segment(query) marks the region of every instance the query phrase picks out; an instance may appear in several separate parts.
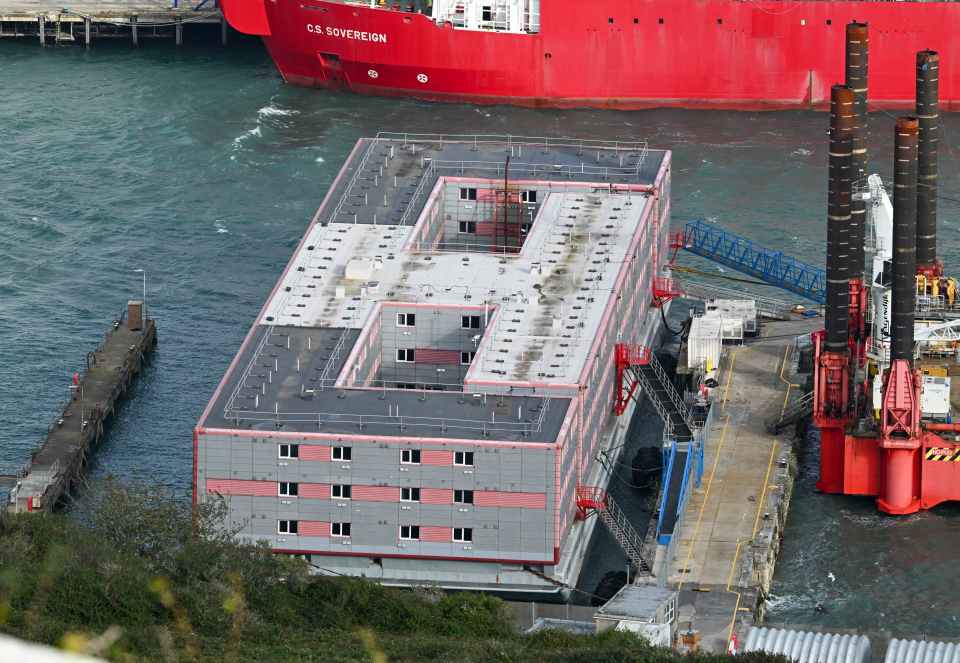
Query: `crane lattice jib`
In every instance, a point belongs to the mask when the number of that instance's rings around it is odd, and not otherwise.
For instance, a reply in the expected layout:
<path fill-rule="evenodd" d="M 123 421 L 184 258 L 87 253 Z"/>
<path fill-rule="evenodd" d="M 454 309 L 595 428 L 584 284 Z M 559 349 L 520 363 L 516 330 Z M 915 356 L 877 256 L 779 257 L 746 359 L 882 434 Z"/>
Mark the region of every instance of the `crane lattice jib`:
<path fill-rule="evenodd" d="M 727 231 L 714 225 L 699 220 L 685 224 L 683 248 L 688 251 L 807 298 L 821 304 L 825 303 L 825 270 L 799 261 L 780 252 L 763 247 L 746 238 Z"/>

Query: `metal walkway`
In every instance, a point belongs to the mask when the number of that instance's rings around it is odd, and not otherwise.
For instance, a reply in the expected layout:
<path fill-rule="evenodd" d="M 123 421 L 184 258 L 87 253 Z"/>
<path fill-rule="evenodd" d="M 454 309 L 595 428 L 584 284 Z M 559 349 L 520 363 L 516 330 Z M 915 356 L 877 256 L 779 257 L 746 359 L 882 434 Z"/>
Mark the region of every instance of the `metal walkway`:
<path fill-rule="evenodd" d="M 757 245 L 749 239 L 724 230 L 714 225 L 699 220 L 687 223 L 684 229 L 682 239 L 676 241 L 675 246 L 771 284 L 797 294 L 821 304 L 825 304 L 825 270 L 799 261 L 780 252 Z"/>
<path fill-rule="evenodd" d="M 647 575 L 651 573 L 650 567 L 641 555 L 642 545 L 642 539 L 625 514 L 607 492 L 599 488 L 582 486 L 577 488 L 577 505 L 583 517 L 593 511 L 614 537 L 638 572 Z"/>

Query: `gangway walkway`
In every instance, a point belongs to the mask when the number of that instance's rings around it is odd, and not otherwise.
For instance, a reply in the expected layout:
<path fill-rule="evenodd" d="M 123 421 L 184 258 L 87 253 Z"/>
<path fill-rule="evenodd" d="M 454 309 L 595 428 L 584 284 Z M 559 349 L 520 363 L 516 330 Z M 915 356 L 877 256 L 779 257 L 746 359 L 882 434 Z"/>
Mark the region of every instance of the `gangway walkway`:
<path fill-rule="evenodd" d="M 664 448 L 666 457 L 663 492 L 657 528 L 657 538 L 662 542 L 669 542 L 676 524 L 691 473 L 690 461 L 691 447 L 695 442 L 697 428 L 692 419 L 690 411 L 679 392 L 654 354 L 649 347 L 618 344 L 615 350 L 618 386 L 618 399 L 615 411 L 618 415 L 623 413 L 630 398 L 637 398 L 637 388 L 641 387 L 664 422 Z"/>
<path fill-rule="evenodd" d="M 821 304 L 825 304 L 825 270 L 799 261 L 781 252 L 763 247 L 744 237 L 732 233 L 712 224 L 699 220 L 686 223 L 682 236 L 675 239 L 673 245 L 676 250 L 680 248 L 792 292 Z"/>
<path fill-rule="evenodd" d="M 637 573 L 649 575 L 651 571 L 650 567 L 642 556 L 642 539 L 625 514 L 607 492 L 598 488 L 580 485 L 577 489 L 577 506 L 584 517 L 594 512 L 624 551 L 627 557 L 636 569 Z"/>

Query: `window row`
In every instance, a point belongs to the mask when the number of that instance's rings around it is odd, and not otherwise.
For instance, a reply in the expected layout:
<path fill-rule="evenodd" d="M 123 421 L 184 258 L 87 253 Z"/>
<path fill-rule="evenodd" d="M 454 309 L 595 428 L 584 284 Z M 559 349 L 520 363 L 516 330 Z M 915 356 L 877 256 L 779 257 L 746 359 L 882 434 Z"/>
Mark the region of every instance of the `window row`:
<path fill-rule="evenodd" d="M 332 484 L 330 488 L 330 499 L 352 500 L 352 484 Z M 299 495 L 299 484 L 295 482 L 278 482 L 278 496 L 285 497 L 294 497 Z M 400 502 L 420 502 L 421 489 L 417 487 L 401 487 L 400 492 Z M 474 490 L 458 489 L 453 491 L 453 504 L 474 504 Z"/>
<path fill-rule="evenodd" d="M 396 313 L 396 326 L 401 327 L 416 327 L 416 314 L 412 313 Z M 481 316 L 477 315 L 463 315 L 461 318 L 461 329 L 481 329 Z M 475 222 L 473 222 L 460 222 L 461 232 L 467 232 L 476 233 Z M 465 230 L 465 223 L 470 226 L 471 230 Z"/>
<path fill-rule="evenodd" d="M 405 448 L 400 450 L 400 464 L 421 464 L 421 449 Z M 299 459 L 299 444 L 278 444 L 278 457 L 282 459 Z M 455 451 L 453 466 L 474 467 L 474 451 Z M 343 446 L 331 447 L 331 460 L 347 462 L 352 461 L 352 448 Z"/>
<path fill-rule="evenodd" d="M 460 200 L 469 201 L 476 201 L 478 198 L 478 189 L 475 187 L 461 187 L 459 191 L 459 196 Z M 520 201 L 526 203 L 536 203 L 538 194 L 537 190 L 524 190 L 520 192 Z M 485 17 L 491 7 L 483 7 Z"/>
<path fill-rule="evenodd" d="M 299 444 L 278 444 L 278 457 L 282 459 L 294 459 L 299 458 Z M 335 461 L 351 461 L 352 457 L 351 447 L 341 446 L 331 447 L 331 459 Z"/>
<path fill-rule="evenodd" d="M 283 535 L 299 535 L 299 520 L 277 520 L 277 533 Z M 330 527 L 330 537 L 347 538 L 351 536 L 351 522 L 331 522 Z M 451 541 L 457 543 L 469 543 L 473 542 L 472 528 L 455 527 L 451 532 Z M 398 534 L 400 540 L 420 540 L 420 525 L 400 525 Z"/>
<path fill-rule="evenodd" d="M 398 348 L 396 351 L 396 361 L 399 363 L 414 363 L 416 360 L 416 354 L 415 349 L 409 348 Z M 460 365 L 468 365 L 472 362 L 476 355 L 476 351 L 461 351 L 460 356 Z"/>

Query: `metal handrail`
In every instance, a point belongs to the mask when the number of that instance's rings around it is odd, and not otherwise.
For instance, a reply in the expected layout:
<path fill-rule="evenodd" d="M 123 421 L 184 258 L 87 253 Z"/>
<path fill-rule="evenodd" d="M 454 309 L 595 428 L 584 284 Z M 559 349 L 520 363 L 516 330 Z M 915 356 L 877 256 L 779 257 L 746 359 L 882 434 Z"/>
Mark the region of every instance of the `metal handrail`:
<path fill-rule="evenodd" d="M 247 379 L 252 371 L 257 359 L 273 333 L 274 327 L 268 324 L 260 341 L 254 351 L 248 364 L 240 378 L 238 380 L 234 389 L 224 408 L 224 415 L 227 416 L 227 412 L 233 409 L 233 405 L 241 390 L 245 387 Z"/>
<path fill-rule="evenodd" d="M 678 412 L 692 433 L 696 428 L 693 423 L 690 416 L 689 409 L 660 363 L 657 359 L 655 353 L 650 352 L 650 357 L 649 364 L 653 369 L 658 379 L 663 386 Z"/>
<path fill-rule="evenodd" d="M 340 212 L 345 202 L 348 194 L 356 183 L 374 149 L 380 141 L 379 135 L 371 140 L 370 144 L 365 151 L 352 177 L 344 190 L 344 194 L 340 199 L 329 217 L 329 222 L 334 222 L 337 216 Z"/>
<path fill-rule="evenodd" d="M 327 424 L 337 424 L 356 425 L 361 428 L 373 425 L 381 425 L 405 427 L 417 427 L 438 429 L 444 431 L 451 429 L 481 431 L 485 434 L 489 432 L 515 432 L 526 436 L 542 431 L 544 414 L 535 422 L 511 422 L 420 416 L 394 415 L 364 415 L 348 413 L 318 412 L 292 412 L 235 410 L 230 413 L 225 413 L 225 418 L 234 421 L 272 421 L 278 423 L 305 423 L 316 424 L 319 428 Z"/>
<path fill-rule="evenodd" d="M 410 143 L 437 143 L 450 142 L 480 144 L 505 144 L 509 146 L 524 146 L 541 147 L 545 149 L 575 147 L 581 150 L 597 150 L 630 151 L 647 149 L 647 141 L 632 141 L 586 140 L 569 137 L 540 137 L 518 136 L 510 134 L 452 134 L 430 133 L 388 132 L 381 131 L 376 134 L 376 140 Z"/>
<path fill-rule="evenodd" d="M 353 329 L 348 327 L 343 330 L 340 336 L 325 364 L 318 378 L 318 382 L 320 383 L 321 389 L 325 388 L 328 381 L 335 382 L 335 378 L 331 378 L 330 374 L 339 358 L 349 334 Z"/>

